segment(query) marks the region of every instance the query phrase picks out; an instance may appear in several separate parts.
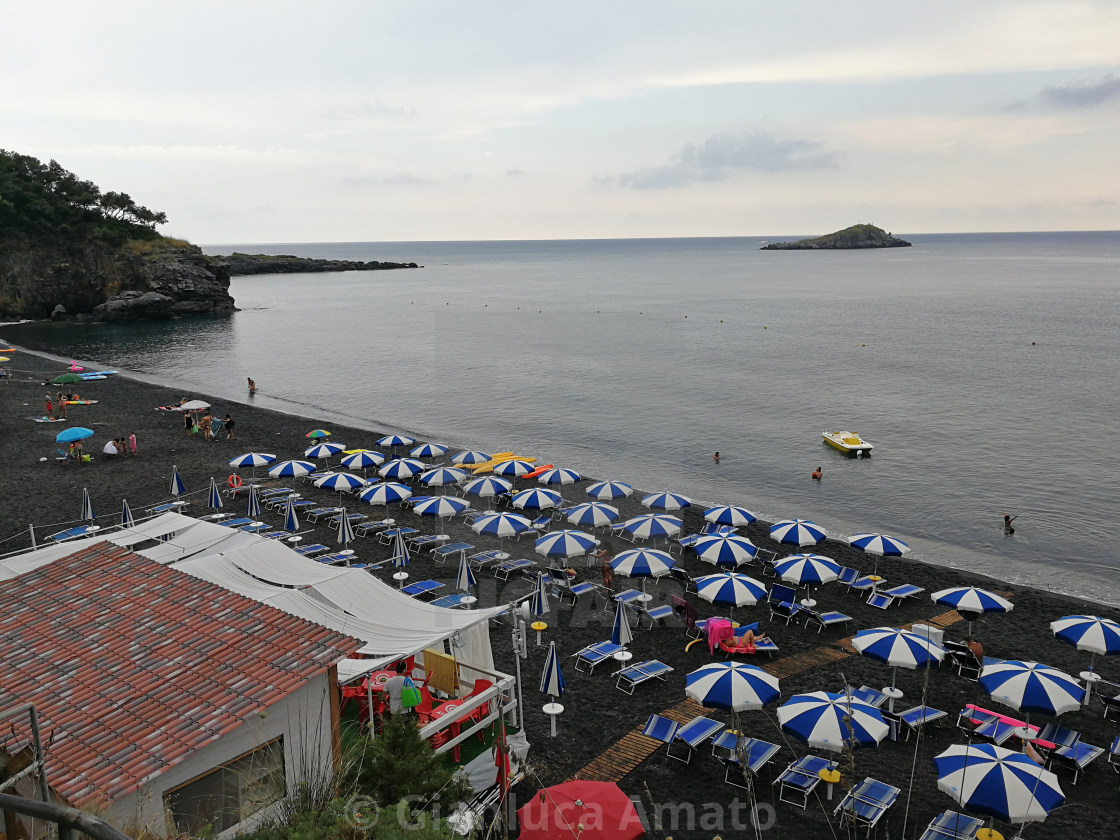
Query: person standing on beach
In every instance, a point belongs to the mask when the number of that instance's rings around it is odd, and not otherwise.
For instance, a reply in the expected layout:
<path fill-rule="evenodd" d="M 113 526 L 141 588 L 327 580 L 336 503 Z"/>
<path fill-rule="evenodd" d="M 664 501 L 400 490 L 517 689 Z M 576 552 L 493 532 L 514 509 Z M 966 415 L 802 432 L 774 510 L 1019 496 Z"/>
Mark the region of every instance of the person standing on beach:
<path fill-rule="evenodd" d="M 1003 521 L 1005 533 L 1009 535 L 1014 535 L 1015 530 L 1011 523 L 1018 517 L 1013 517 L 1005 513 L 1003 516 Z"/>
<path fill-rule="evenodd" d="M 224 422 L 227 434 L 227 440 L 234 440 L 234 428 L 235 422 L 229 413 L 226 414 Z"/>
<path fill-rule="evenodd" d="M 208 409 L 204 414 L 199 424 L 204 440 L 210 440 L 211 436 L 211 431 L 212 417 Z"/>
<path fill-rule="evenodd" d="M 188 436 L 192 434 L 195 423 L 191 412 L 185 411 L 183 414 L 185 430 Z"/>
<path fill-rule="evenodd" d="M 46 411 L 46 415 L 48 419 L 53 419 L 53 410 L 52 397 L 50 393 L 51 392 L 47 392 L 45 400 Z"/>
<path fill-rule="evenodd" d="M 64 396 L 61 392 L 58 392 L 57 397 L 57 403 L 59 407 L 59 416 L 64 420 L 67 416 L 67 405 Z"/>

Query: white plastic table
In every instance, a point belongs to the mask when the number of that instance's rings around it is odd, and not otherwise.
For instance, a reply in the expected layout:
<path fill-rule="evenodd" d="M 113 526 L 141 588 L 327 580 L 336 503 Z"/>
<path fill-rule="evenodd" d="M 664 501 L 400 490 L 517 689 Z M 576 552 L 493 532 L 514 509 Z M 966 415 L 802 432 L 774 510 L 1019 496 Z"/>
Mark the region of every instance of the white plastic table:
<path fill-rule="evenodd" d="M 1089 705 L 1091 695 L 1094 685 L 1102 679 L 1100 675 L 1093 671 L 1083 671 L 1078 675 L 1086 684 L 1086 691 L 1083 706 Z"/>
<path fill-rule="evenodd" d="M 404 580 L 408 579 L 409 575 L 408 573 L 403 571 L 399 571 L 392 575 L 393 579 L 398 580 L 398 588 L 403 588 L 403 584 Z"/>
<path fill-rule="evenodd" d="M 563 705 L 553 702 L 543 705 L 542 711 L 551 717 L 551 737 L 556 737 L 556 717 L 564 711 Z"/>
<path fill-rule="evenodd" d="M 895 700 L 900 699 L 904 696 L 904 692 L 898 688 L 892 687 L 884 687 L 881 692 L 888 697 L 888 710 L 893 713 L 894 709 Z"/>

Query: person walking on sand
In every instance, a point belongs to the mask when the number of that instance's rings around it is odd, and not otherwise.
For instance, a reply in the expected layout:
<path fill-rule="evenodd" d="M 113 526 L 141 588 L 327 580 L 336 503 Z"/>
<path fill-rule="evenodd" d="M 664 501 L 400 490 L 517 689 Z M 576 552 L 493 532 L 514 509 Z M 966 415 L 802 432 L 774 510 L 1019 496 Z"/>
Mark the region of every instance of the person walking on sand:
<path fill-rule="evenodd" d="M 1012 522 L 1019 517 L 1013 517 L 1005 513 L 1003 516 L 1003 522 L 1005 533 L 1012 536 L 1015 532 Z"/>
<path fill-rule="evenodd" d="M 227 440 L 234 440 L 234 430 L 235 422 L 228 412 L 224 420 L 224 424 L 227 434 Z"/>
<path fill-rule="evenodd" d="M 255 395 L 256 386 L 254 381 L 251 377 L 247 377 L 248 387 L 250 395 Z"/>
<path fill-rule="evenodd" d="M 818 466 L 811 474 L 812 479 L 819 481 L 822 479 L 823 472 L 822 471 L 822 467 Z"/>

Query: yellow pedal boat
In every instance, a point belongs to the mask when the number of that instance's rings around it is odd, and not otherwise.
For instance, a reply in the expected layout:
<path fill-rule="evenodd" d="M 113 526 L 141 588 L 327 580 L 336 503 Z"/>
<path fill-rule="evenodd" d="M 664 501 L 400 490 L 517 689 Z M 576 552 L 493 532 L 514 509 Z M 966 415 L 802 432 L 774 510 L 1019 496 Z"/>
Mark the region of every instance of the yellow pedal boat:
<path fill-rule="evenodd" d="M 823 441 L 842 452 L 859 456 L 869 456 L 873 448 L 872 444 L 862 439 L 857 432 L 851 431 L 822 432 Z"/>

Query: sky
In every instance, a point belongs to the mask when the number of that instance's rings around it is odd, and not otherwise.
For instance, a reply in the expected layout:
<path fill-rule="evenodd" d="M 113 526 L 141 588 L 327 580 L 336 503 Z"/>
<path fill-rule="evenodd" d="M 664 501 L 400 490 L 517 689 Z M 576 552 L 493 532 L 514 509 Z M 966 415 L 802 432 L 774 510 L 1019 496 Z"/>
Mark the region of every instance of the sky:
<path fill-rule="evenodd" d="M 170 216 L 163 233 L 206 243 L 816 235 L 866 221 L 899 233 L 1117 229 L 1120 207 L 1120 2 L 943 0 L 928 3 L 722 0 L 554 2 L 527 0 L 256 2 L 36 2 L 0 0 L 6 35 L 0 55 L 0 147 L 48 160 Z"/>

